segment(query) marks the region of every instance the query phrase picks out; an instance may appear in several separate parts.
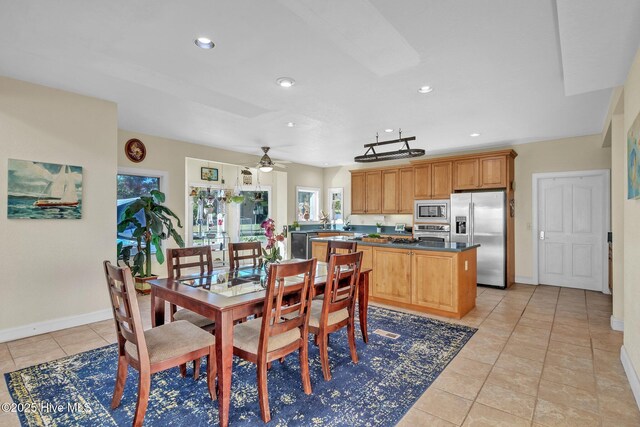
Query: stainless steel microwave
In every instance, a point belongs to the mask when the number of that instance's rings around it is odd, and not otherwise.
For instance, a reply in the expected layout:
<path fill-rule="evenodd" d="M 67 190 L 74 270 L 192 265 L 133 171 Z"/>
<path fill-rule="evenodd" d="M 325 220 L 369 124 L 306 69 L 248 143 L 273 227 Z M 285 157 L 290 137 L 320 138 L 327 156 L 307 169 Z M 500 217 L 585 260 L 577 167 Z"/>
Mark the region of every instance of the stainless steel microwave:
<path fill-rule="evenodd" d="M 418 200 L 414 202 L 414 223 L 449 223 L 450 208 L 450 200 Z"/>

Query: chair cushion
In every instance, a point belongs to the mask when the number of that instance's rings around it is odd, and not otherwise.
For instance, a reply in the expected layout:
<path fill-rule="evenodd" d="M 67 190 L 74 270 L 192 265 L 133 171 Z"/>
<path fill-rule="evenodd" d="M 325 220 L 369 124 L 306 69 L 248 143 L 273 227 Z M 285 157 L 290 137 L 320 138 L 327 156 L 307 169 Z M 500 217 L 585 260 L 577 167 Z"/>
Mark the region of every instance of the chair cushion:
<path fill-rule="evenodd" d="M 262 318 L 257 318 L 234 326 L 234 346 L 251 354 L 257 354 L 258 350 L 258 345 L 262 322 Z M 270 337 L 267 350 L 269 352 L 273 351 L 286 346 L 294 342 L 301 337 L 299 328 L 295 328 L 281 334 Z"/>
<path fill-rule="evenodd" d="M 322 300 L 317 300 L 313 299 L 311 305 L 311 309 L 309 321 L 309 326 L 319 328 L 321 312 L 324 301 Z M 349 317 L 348 310 L 344 308 L 334 312 L 329 313 L 328 320 L 328 325 L 332 325 L 341 321 Z"/>
<path fill-rule="evenodd" d="M 158 363 L 167 360 L 207 347 L 214 345 L 215 341 L 215 336 L 184 320 L 179 320 L 144 331 L 145 338 L 151 364 Z M 125 350 L 135 361 L 138 358 L 136 345 L 130 342 L 126 342 L 125 346 Z"/>
<path fill-rule="evenodd" d="M 178 309 L 174 315 L 174 320 L 184 320 L 197 326 L 201 328 L 214 324 L 213 320 L 187 309 Z"/>

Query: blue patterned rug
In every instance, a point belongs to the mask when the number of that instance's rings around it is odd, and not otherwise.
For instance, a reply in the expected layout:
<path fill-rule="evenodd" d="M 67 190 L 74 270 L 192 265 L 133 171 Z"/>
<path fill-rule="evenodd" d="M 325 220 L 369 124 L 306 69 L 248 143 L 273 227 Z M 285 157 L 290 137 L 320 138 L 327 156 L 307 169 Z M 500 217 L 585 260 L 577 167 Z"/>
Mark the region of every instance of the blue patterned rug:
<path fill-rule="evenodd" d="M 313 394 L 306 396 L 302 390 L 297 353 L 288 356 L 283 364 L 275 361 L 268 375 L 269 396 L 273 426 L 321 425 L 326 426 L 394 426 L 436 378 L 476 331 L 475 329 L 372 306 L 369 310 L 369 344 L 364 344 L 357 334 L 358 365 L 351 362 L 345 329 L 331 335 L 329 355 L 333 379 L 327 383 L 323 380 L 317 347 L 310 345 L 310 369 Z M 37 410 L 19 413 L 21 424 L 31 426 L 122 426 L 131 424 L 136 402 L 137 372 L 130 368 L 122 403 L 115 411 L 110 409 L 117 362 L 117 350 L 115 344 L 105 347 L 5 374 L 9 390 L 15 403 Z M 176 368 L 153 375 L 145 426 L 187 425 L 191 427 L 218 424 L 218 403 L 209 399 L 203 366 L 200 379 L 182 378 Z M 234 357 L 230 422 L 232 426 L 262 425 L 257 397 L 255 366 Z M 399 334 L 399 338 L 393 339 L 372 333 L 377 329 Z"/>

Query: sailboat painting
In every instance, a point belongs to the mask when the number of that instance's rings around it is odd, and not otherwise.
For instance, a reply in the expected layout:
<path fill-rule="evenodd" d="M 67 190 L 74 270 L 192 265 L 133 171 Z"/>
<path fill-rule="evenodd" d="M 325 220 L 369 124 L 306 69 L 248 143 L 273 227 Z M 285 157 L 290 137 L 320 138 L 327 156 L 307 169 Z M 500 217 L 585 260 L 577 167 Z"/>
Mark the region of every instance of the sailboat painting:
<path fill-rule="evenodd" d="M 9 159 L 8 170 L 8 219 L 81 219 L 82 191 L 82 167 L 76 166 Z"/>

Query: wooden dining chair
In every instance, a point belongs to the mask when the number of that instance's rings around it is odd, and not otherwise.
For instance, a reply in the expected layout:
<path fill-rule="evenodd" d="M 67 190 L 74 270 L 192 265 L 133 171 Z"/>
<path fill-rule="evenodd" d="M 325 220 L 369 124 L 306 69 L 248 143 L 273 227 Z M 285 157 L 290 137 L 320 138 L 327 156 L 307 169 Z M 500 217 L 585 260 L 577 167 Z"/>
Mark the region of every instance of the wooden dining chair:
<path fill-rule="evenodd" d="M 269 406 L 267 383 L 267 373 L 269 362 L 280 358 L 299 350 L 300 369 L 304 393 L 311 394 L 311 386 L 308 362 L 308 333 L 309 299 L 310 289 L 314 283 L 317 260 L 311 260 L 271 265 L 266 291 L 262 317 L 245 322 L 234 326 L 234 354 L 257 365 L 257 384 L 261 415 L 264 422 L 269 422 L 271 418 Z"/>
<path fill-rule="evenodd" d="M 309 332 L 315 335 L 320 352 L 321 365 L 324 377 L 328 382 L 331 378 L 328 355 L 328 346 L 329 334 L 346 326 L 352 361 L 358 364 L 355 339 L 355 304 L 363 254 L 361 251 L 350 254 L 335 254 L 330 257 L 324 294 L 324 298 L 312 300 L 310 309 L 309 324 Z"/>
<path fill-rule="evenodd" d="M 182 277 L 186 275 L 199 275 L 212 274 L 213 266 L 211 247 L 209 245 L 183 248 L 167 248 L 166 254 L 168 279 L 173 279 Z M 181 308 L 179 310 L 175 304 L 170 304 L 170 313 L 171 321 L 185 320 L 209 332 L 213 333 L 216 324 L 213 320 L 187 309 Z M 194 360 L 193 378 L 197 379 L 200 372 L 200 358 Z M 186 365 L 180 365 L 180 371 L 182 376 L 186 376 Z"/>
<path fill-rule="evenodd" d="M 184 364 L 188 361 L 207 356 L 207 381 L 209 393 L 212 400 L 216 399 L 215 381 L 216 373 L 215 350 L 215 337 L 186 321 L 177 321 L 144 331 L 135 292 L 134 282 L 129 268 L 114 267 L 109 261 L 103 261 L 104 269 L 116 327 L 118 347 L 118 363 L 116 381 L 111 406 L 112 410 L 119 406 L 123 395 L 129 365 L 139 372 L 138 398 L 133 422 L 133 426 L 142 426 L 148 403 L 151 374 Z"/>
<path fill-rule="evenodd" d="M 331 255 L 339 253 L 353 253 L 357 251 L 357 242 L 353 241 L 354 242 L 346 241 L 339 241 L 329 240 L 327 244 L 326 258 L 325 262 L 329 263 Z M 340 250 L 340 252 L 337 251 Z"/>
<path fill-rule="evenodd" d="M 261 255 L 261 242 L 253 242 L 231 243 L 228 244 L 229 260 L 230 269 L 236 270 L 241 266 L 241 262 L 247 260 L 251 260 L 254 267 L 262 266 Z"/>
<path fill-rule="evenodd" d="M 212 254 L 210 246 L 195 246 L 197 247 L 179 248 L 167 248 L 166 254 L 168 279 L 173 279 L 194 274 L 201 276 L 212 273 L 213 267 Z M 185 320 L 208 331 L 213 331 L 215 324 L 213 320 L 187 309 L 177 309 L 176 305 L 172 304 L 170 306 L 171 320 Z"/>

